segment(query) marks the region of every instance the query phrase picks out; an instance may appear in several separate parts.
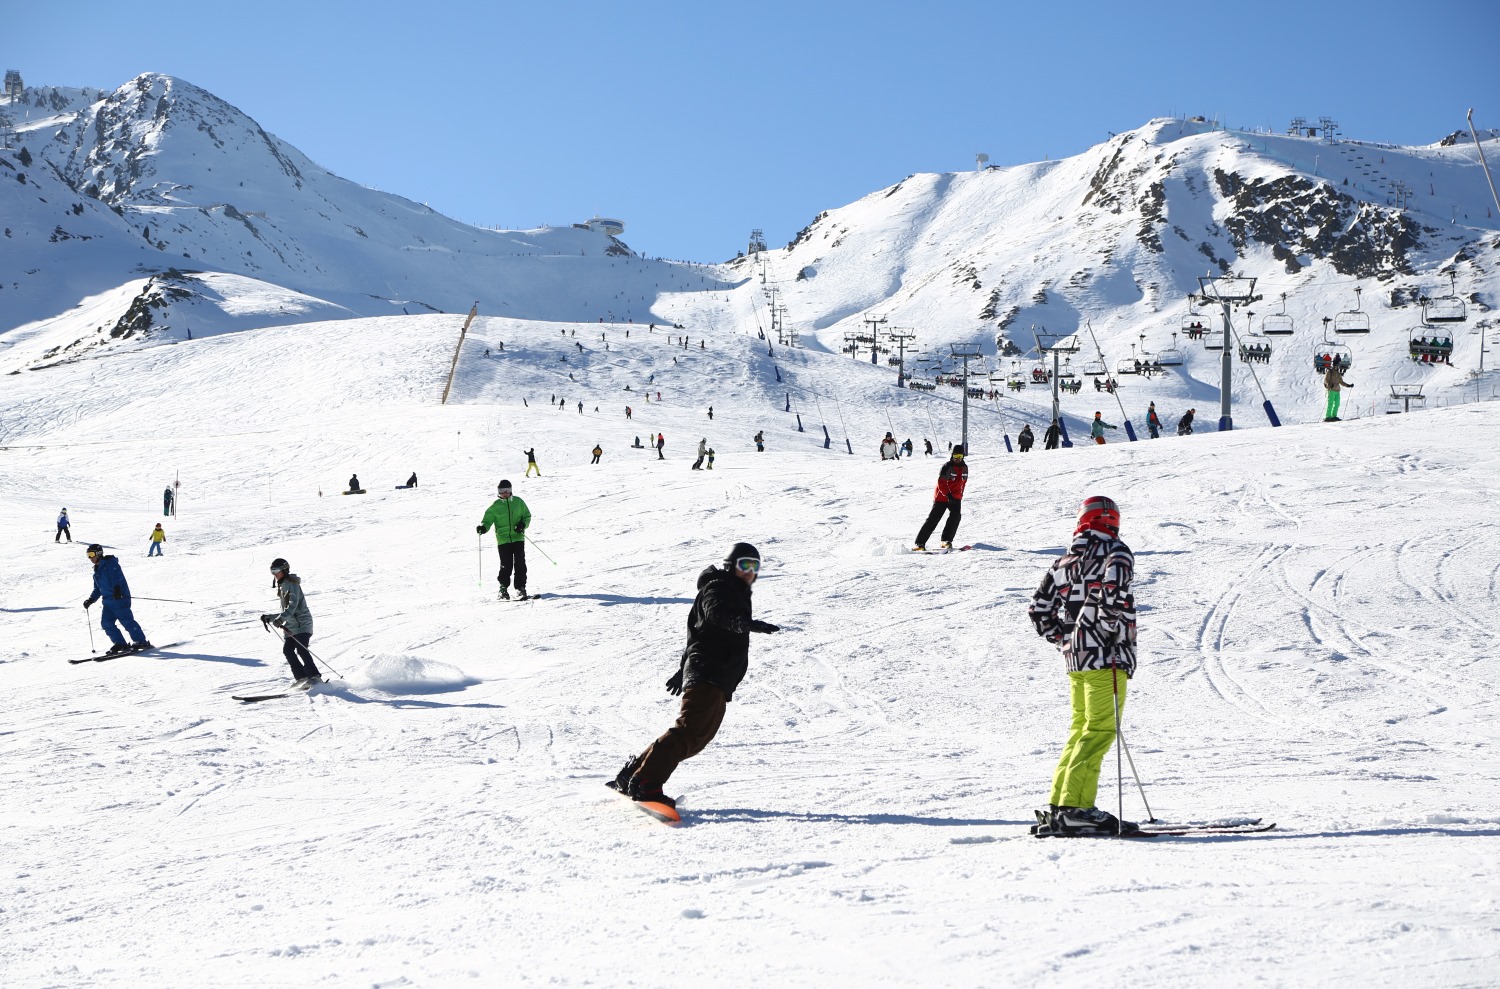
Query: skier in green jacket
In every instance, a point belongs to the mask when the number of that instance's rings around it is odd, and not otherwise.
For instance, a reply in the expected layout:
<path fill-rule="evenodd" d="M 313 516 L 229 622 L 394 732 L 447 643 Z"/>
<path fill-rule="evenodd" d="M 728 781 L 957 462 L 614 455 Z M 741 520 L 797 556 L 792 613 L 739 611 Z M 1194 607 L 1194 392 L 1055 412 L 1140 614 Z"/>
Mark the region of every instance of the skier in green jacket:
<path fill-rule="evenodd" d="M 487 510 L 476 530 L 481 535 L 494 527 L 501 567 L 497 576 L 499 584 L 499 596 L 503 599 L 510 599 L 509 590 L 513 574 L 519 600 L 526 600 L 527 566 L 525 556 L 525 531 L 531 521 L 531 514 L 525 502 L 512 494 L 511 481 L 500 480 L 497 491 L 498 497 Z"/>

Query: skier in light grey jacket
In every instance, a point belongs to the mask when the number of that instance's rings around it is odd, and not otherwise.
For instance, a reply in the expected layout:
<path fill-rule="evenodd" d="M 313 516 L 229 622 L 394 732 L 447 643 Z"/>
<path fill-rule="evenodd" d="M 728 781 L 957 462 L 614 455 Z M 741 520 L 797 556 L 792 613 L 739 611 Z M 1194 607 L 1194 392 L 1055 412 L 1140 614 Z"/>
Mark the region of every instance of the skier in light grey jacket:
<path fill-rule="evenodd" d="M 313 633 L 313 620 L 300 584 L 300 578 L 291 573 L 286 559 L 278 558 L 271 563 L 270 569 L 275 582 L 282 611 L 278 614 L 263 614 L 260 619 L 267 628 L 273 625 L 283 631 L 284 637 L 283 653 L 292 671 L 296 686 L 303 687 L 322 682 L 322 678 L 308 648 Z"/>

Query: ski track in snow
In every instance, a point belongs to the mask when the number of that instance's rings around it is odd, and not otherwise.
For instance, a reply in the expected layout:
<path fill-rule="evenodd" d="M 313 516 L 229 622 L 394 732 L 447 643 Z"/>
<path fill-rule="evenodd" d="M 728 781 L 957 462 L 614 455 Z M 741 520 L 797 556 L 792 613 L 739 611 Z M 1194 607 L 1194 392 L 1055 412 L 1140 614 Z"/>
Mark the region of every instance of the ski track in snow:
<path fill-rule="evenodd" d="M 687 352 L 660 334 L 620 339 L 583 386 L 553 372 L 559 326 L 490 320 L 465 345 L 453 405 L 436 405 L 450 353 L 452 316 L 314 324 L 235 334 L 7 379 L 0 503 L 17 531 L 0 567 L 6 634 L 0 645 L 0 816 L 0 967 L 5 985 L 913 985 L 1489 985 L 1496 970 L 1499 704 L 1491 687 L 1500 532 L 1486 510 L 1500 456 L 1469 437 L 1490 435 L 1500 406 L 1478 405 L 1379 419 L 1005 456 L 997 421 L 977 418 L 961 538 L 973 552 L 920 556 L 908 550 L 930 502 L 939 456 L 880 463 L 872 447 L 884 431 L 956 440 L 957 404 L 890 394 L 884 368 L 807 351 L 797 373 L 839 399 L 857 455 L 797 427 L 753 333 Z M 1067 542 L 1078 500 L 1098 490 L 1119 499 L 1135 557 L 1142 657 L 1123 724 L 1155 814 L 1165 822 L 1250 814 L 1278 822 L 1277 832 L 1129 842 L 1034 840 L 1025 831 L 1046 792 L 1067 724 L 1060 658 L 1031 631 L 1024 608 L 1044 569 Z M 753 640 L 749 672 L 714 743 L 673 777 L 684 823 L 666 829 L 601 785 L 675 717 L 663 684 L 676 664 L 698 573 L 738 538 L 757 543 L 767 563 L 755 590 L 757 615 L 785 629 Z M 304 579 L 328 683 L 306 694 L 242 706 L 228 695 L 286 684 L 279 643 L 256 619 L 275 607 L 266 564 L 285 555 Z M 82 611 L 91 538 L 120 555 L 146 634 L 172 647 L 94 665 Z M 531 602 L 496 601 L 494 539 L 472 531 L 505 476 L 532 510 Z M 180 515 L 161 520 L 160 489 L 181 471 Z M 51 521 L 66 502 L 78 544 L 54 546 Z M 713 472 L 687 471 L 700 435 L 719 452 Z M 535 360 L 478 356 L 493 335 Z M 165 558 L 142 558 L 154 522 L 168 530 Z M 667 461 L 629 445 L 664 431 Z M 1100 806 L 1115 804 L 1113 758 L 1106 760 Z M 526 478 L 523 450 L 535 444 L 544 476 Z M 1145 817 L 1126 766 L 1126 815 Z M 370 494 L 337 495 L 354 470 Z M 415 469 L 421 488 L 394 490 Z"/>

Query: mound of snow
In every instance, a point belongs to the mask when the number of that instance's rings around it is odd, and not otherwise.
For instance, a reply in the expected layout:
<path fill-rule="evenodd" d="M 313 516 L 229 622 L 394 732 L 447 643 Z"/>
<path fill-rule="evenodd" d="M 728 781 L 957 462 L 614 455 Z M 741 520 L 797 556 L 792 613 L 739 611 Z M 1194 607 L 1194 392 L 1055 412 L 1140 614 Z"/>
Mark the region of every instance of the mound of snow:
<path fill-rule="evenodd" d="M 411 655 L 381 655 L 373 658 L 363 672 L 364 685 L 388 694 L 424 694 L 457 691 L 482 682 L 452 665 Z"/>

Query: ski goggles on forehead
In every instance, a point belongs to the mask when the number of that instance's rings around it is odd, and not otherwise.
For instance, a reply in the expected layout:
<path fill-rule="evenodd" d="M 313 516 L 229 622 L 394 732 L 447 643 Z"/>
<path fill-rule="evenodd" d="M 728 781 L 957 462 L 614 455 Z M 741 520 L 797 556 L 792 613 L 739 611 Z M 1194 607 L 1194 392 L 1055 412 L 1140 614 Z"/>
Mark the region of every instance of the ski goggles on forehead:
<path fill-rule="evenodd" d="M 740 571 L 758 573 L 761 567 L 761 561 L 757 559 L 748 557 L 740 558 L 735 561 L 735 568 Z"/>

